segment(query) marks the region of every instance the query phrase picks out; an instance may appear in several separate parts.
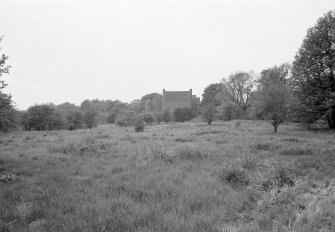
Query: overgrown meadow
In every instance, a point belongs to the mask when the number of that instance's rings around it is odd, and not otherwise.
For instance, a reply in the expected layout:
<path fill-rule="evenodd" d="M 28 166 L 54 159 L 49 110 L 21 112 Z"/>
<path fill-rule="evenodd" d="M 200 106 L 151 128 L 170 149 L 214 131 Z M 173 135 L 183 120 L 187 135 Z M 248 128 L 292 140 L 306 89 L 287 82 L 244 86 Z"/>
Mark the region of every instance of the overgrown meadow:
<path fill-rule="evenodd" d="M 307 131 L 293 124 L 282 125 L 277 134 L 273 134 L 271 125 L 263 121 L 241 121 L 217 122 L 211 127 L 202 122 L 190 123 L 180 123 L 146 126 L 144 132 L 136 133 L 133 128 L 123 128 L 112 125 L 101 125 L 97 128 L 71 131 L 24 132 L 20 131 L 0 137 L 0 231 L 91 231 L 98 232 L 102 231 L 181 232 L 193 231 L 202 232 L 301 231 L 335 231 L 335 134 L 328 131 Z"/>

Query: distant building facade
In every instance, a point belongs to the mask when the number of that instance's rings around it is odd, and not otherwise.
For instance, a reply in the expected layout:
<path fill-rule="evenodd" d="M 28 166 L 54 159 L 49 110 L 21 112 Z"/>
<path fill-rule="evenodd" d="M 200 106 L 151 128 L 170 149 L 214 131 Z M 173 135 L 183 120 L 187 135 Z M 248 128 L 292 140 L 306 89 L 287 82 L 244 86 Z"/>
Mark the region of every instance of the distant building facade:
<path fill-rule="evenodd" d="M 167 110 L 173 113 L 176 108 L 192 108 L 192 89 L 191 89 L 188 91 L 166 91 L 164 88 L 163 91 L 162 110 L 163 112 Z"/>
<path fill-rule="evenodd" d="M 194 110 L 199 108 L 200 102 L 200 97 L 195 96 L 197 95 L 192 95 L 192 88 L 188 91 L 166 91 L 164 88 L 163 91 L 162 98 L 155 98 L 147 99 L 145 102 L 145 113 L 161 113 L 167 110 L 171 113 L 173 113 L 175 109 L 180 108 L 189 108 Z"/>

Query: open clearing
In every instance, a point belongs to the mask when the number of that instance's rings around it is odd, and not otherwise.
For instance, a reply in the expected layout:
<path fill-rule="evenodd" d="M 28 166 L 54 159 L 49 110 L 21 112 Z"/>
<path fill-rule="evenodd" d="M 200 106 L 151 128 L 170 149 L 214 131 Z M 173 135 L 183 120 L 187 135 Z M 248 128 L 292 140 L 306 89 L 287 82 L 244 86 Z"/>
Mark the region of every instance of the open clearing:
<path fill-rule="evenodd" d="M 271 126 L 265 121 L 242 121 L 218 122 L 211 126 L 201 123 L 181 123 L 147 126 L 144 133 L 135 133 L 133 128 L 123 128 L 112 125 L 103 125 L 91 130 L 33 132 L 16 132 L 0 138 L 0 231 L 26 231 L 38 228 L 43 231 L 178 231 L 335 231 L 335 134 L 328 131 L 306 131 L 292 124 L 280 126 L 278 134 L 273 134 Z"/>

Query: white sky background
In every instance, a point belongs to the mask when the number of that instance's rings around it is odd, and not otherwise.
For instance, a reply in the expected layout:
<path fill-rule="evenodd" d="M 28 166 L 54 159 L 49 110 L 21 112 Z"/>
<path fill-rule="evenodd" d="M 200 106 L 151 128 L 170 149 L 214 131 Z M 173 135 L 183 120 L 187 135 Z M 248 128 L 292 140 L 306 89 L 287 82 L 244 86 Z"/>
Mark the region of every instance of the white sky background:
<path fill-rule="evenodd" d="M 9 56 L 8 64 L 13 65 L 10 75 L 4 75 L 8 85 L 7 91 L 11 93 L 18 109 L 24 109 L 36 103 L 52 102 L 56 104 L 67 102 L 79 104 L 86 99 L 108 99 L 129 102 L 151 92 L 161 93 L 163 88 L 167 90 L 187 90 L 192 88 L 194 93 L 200 96 L 207 85 L 218 82 L 224 77 L 237 70 L 253 70 L 259 73 L 263 69 L 286 62 L 292 62 L 295 54 L 299 48 L 308 28 L 314 25 L 319 17 L 328 11 L 335 9 L 335 0 L 168 0 L 95 0 L 0 0 L 0 35 L 6 36 L 1 44 L 4 54 Z"/>

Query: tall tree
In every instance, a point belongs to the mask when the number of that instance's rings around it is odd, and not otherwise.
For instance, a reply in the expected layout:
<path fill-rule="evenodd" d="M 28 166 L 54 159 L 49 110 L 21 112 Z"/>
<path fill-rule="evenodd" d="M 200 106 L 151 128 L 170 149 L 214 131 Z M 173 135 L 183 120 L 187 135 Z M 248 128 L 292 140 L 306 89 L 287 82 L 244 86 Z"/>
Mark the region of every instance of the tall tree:
<path fill-rule="evenodd" d="M 335 129 L 335 46 L 335 11 L 330 11 L 320 18 L 319 18 L 316 24 L 307 31 L 307 34 L 297 54 L 293 63 L 292 78 L 292 84 L 295 96 L 297 97 L 299 103 L 298 107 L 300 120 L 304 122 L 311 123 L 321 118 L 326 117 L 330 129 Z"/>
<path fill-rule="evenodd" d="M 204 92 L 202 95 L 203 98 L 201 102 L 201 110 L 204 117 L 209 125 L 211 125 L 211 124 L 214 119 L 216 112 L 217 112 L 216 107 L 220 105 L 221 103 L 221 95 L 223 87 L 223 83 L 214 83 L 216 84 L 211 84 L 205 88 Z"/>
<path fill-rule="evenodd" d="M 57 112 L 54 106 L 49 104 L 43 104 L 39 105 L 35 105 L 28 108 L 26 118 L 27 116 L 27 125 L 25 125 L 28 130 L 33 129 L 40 131 L 49 130 L 59 129 L 63 129 L 64 123 L 64 119 L 61 114 L 62 113 Z"/>
<path fill-rule="evenodd" d="M 223 96 L 226 101 L 230 100 L 239 105 L 239 106 L 245 113 L 250 106 L 250 96 L 254 83 L 253 78 L 253 74 L 252 72 L 246 73 L 248 72 L 237 72 L 235 73 L 230 75 L 227 79 L 225 78 L 224 77 L 222 81 L 223 85 Z"/>
<path fill-rule="evenodd" d="M 262 71 L 260 79 L 258 81 L 257 92 L 256 92 L 259 103 L 261 113 L 263 116 L 262 118 L 268 119 L 274 128 L 274 132 L 276 133 L 279 126 L 282 123 L 287 119 L 288 115 L 288 106 L 289 93 L 287 85 L 287 80 L 290 76 L 290 64 L 284 64 L 282 65 L 273 67 Z"/>
<path fill-rule="evenodd" d="M 3 92 L 4 89 L 7 85 L 3 79 L 2 78 L 3 74 L 8 74 L 11 66 L 7 65 L 6 62 L 8 58 L 5 54 L 1 54 L 3 55 L 0 55 L 0 132 L 6 132 L 14 128 L 15 128 L 17 122 L 16 117 L 16 111 L 12 101 L 11 95 L 7 94 Z M 1 42 L 3 37 L 0 37 L 0 44 Z"/>

